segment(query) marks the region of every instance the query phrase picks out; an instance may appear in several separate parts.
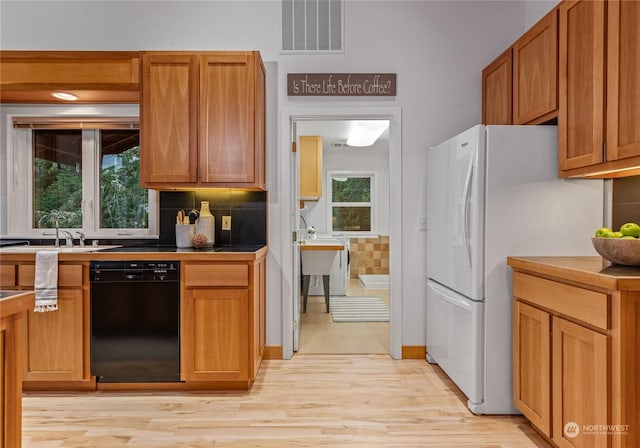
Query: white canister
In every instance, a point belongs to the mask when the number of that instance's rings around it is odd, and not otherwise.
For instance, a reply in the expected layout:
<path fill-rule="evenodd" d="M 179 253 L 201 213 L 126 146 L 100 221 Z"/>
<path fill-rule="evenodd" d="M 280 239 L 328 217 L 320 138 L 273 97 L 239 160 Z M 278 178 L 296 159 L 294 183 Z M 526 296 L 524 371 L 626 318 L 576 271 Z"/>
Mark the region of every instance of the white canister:
<path fill-rule="evenodd" d="M 209 207 L 209 201 L 201 201 L 201 207 L 199 217 L 196 223 L 196 233 L 200 233 L 204 234 L 207 238 L 207 242 L 206 247 L 210 247 L 214 245 L 214 236 L 215 222 L 214 217 L 211 213 Z"/>
<path fill-rule="evenodd" d="M 176 224 L 175 237 L 176 235 L 176 244 L 177 248 L 190 248 L 192 245 L 192 238 L 196 231 L 196 224 Z"/>

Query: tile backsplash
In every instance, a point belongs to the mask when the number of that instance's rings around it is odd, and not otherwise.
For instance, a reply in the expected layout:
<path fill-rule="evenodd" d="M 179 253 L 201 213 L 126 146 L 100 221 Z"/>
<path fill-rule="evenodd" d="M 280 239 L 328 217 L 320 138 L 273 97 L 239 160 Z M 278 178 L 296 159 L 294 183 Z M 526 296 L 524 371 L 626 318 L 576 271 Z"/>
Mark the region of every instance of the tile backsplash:
<path fill-rule="evenodd" d="M 376 238 L 350 238 L 350 278 L 357 279 L 360 274 L 389 274 L 389 236 L 380 236 Z"/>
<path fill-rule="evenodd" d="M 201 201 L 209 201 L 210 210 L 215 219 L 215 245 L 244 244 L 266 244 L 267 202 L 267 192 L 231 189 L 213 189 L 209 190 L 183 191 L 160 191 L 160 228 L 159 245 L 175 245 L 175 235 L 176 213 L 181 209 L 187 213 L 193 209 L 200 210 Z M 231 216 L 231 231 L 221 230 L 222 216 Z"/>
<path fill-rule="evenodd" d="M 640 223 L 640 176 L 632 176 L 628 177 L 618 178 L 613 180 L 612 197 L 612 227 L 615 231 L 622 225 L 627 222 L 633 222 Z"/>

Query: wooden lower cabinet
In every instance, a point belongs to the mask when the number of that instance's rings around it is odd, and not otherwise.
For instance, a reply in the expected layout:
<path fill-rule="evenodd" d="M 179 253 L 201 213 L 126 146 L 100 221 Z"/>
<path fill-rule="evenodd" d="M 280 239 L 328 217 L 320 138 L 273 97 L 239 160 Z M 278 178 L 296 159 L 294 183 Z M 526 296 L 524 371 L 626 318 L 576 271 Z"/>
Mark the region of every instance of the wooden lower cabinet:
<path fill-rule="evenodd" d="M 24 310 L 32 308 L 34 303 L 34 295 L 31 290 L 8 298 L 0 299 L 0 447 L 12 448 L 21 446 L 22 384 L 22 354 Z"/>
<path fill-rule="evenodd" d="M 607 431 L 600 429 L 610 423 L 608 408 L 608 358 L 608 336 L 520 301 L 514 301 L 514 404 L 541 433 L 548 437 L 560 448 L 606 448 L 611 446 Z"/>
<path fill-rule="evenodd" d="M 83 290 L 59 290 L 58 304 L 59 310 L 52 312 L 39 313 L 31 310 L 26 313 L 23 381 L 79 381 L 84 379 L 83 344 Z"/>
<path fill-rule="evenodd" d="M 265 304 L 266 259 L 262 257 L 254 262 L 225 263 L 183 262 L 183 292 L 181 326 L 181 376 L 188 386 L 191 382 L 195 388 L 213 388 L 248 389 L 255 378 L 263 356 L 265 343 Z"/>
<path fill-rule="evenodd" d="M 576 447 L 603 448 L 611 446 L 607 430 L 602 430 L 610 421 L 608 409 L 608 346 L 607 336 L 564 319 L 553 316 L 553 351 L 552 372 L 553 394 L 553 441 L 560 447 L 572 448 Z"/>
<path fill-rule="evenodd" d="M 607 276 L 598 286 L 576 282 L 579 275 L 563 282 L 561 269 L 554 265 L 538 277 L 535 272 L 519 270 L 519 259 L 510 259 L 509 264 L 514 267 L 513 282 L 513 366 L 514 404 L 541 434 L 557 448 L 638 448 L 640 440 L 640 364 L 637 360 L 637 348 L 640 343 L 640 276 L 631 283 L 629 277 L 620 277 L 627 284 L 616 286 L 617 279 Z M 597 273 L 585 279 L 597 284 L 598 267 L 602 263 L 598 260 L 588 267 Z"/>
<path fill-rule="evenodd" d="M 248 380 L 249 308 L 247 289 L 220 289 L 207 288 L 203 289 L 188 289 L 184 295 L 183 338 L 183 362 L 182 376 L 185 381 L 207 381 L 232 380 L 237 381 Z"/>
<path fill-rule="evenodd" d="M 516 300 L 513 307 L 514 339 L 514 404 L 531 422 L 535 426 L 547 436 L 551 438 L 551 314 Z"/>
<path fill-rule="evenodd" d="M 181 382 L 156 384 L 140 384 L 140 389 L 190 389 L 231 390 L 248 389 L 254 381 L 262 360 L 266 343 L 266 249 L 257 255 L 234 254 L 229 262 L 220 257 L 214 261 L 181 259 L 181 307 L 180 311 L 181 339 Z M 22 332 L 19 364 L 23 388 L 27 390 L 115 390 L 121 387 L 127 390 L 137 389 L 129 384 L 120 387 L 117 383 L 97 383 L 90 371 L 90 295 L 88 261 L 76 262 L 60 262 L 58 272 L 58 311 L 37 313 L 31 308 L 20 313 Z M 16 262 L 4 256 L 0 263 L 2 274 L 0 288 L 11 290 L 33 290 L 35 269 L 33 260 Z M 0 356 L 7 353 L 7 336 L 0 330 Z M 0 371 L 0 386 L 4 376 Z"/>

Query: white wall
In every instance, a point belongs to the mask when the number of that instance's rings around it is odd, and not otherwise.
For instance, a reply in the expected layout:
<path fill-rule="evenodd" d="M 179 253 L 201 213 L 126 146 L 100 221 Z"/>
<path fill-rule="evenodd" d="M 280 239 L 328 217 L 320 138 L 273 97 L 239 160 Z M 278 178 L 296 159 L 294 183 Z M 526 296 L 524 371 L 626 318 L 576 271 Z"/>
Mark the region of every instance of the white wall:
<path fill-rule="evenodd" d="M 402 207 L 403 298 L 402 345 L 424 345 L 424 322 L 425 270 L 424 233 L 419 232 L 419 217 L 425 215 L 424 178 L 425 148 L 479 122 L 481 118 L 481 69 L 525 31 L 525 12 L 534 10 L 521 1 L 345 1 L 345 52 L 340 54 L 294 55 L 279 53 L 281 2 L 272 0 L 256 1 L 128 1 L 124 2 L 106 1 L 19 1 L 3 0 L 0 4 L 0 41 L 3 49 L 38 50 L 137 50 L 141 49 L 210 50 L 259 50 L 269 66 L 270 85 L 277 89 L 268 93 L 270 115 L 277 108 L 293 105 L 325 104 L 394 106 L 402 108 L 402 178 L 393 181 L 402 183 L 403 196 Z M 398 74 L 398 94 L 393 100 L 286 98 L 286 74 L 295 72 L 392 72 Z M 278 248 L 281 244 L 277 230 L 269 233 L 270 253 L 269 266 L 267 344 L 282 344 L 282 320 L 277 272 L 285 268 L 279 261 Z M 283 201 L 287 201 L 290 192 L 277 190 L 277 158 L 288 156 L 277 149 L 277 116 L 268 116 L 269 229 L 280 229 L 278 218 Z M 3 143 L 0 161 L 6 150 Z M 0 209 L 7 213 L 4 201 Z"/>
<path fill-rule="evenodd" d="M 556 6 L 561 0 L 527 0 L 525 6 L 525 30 L 529 28 L 533 25 Z"/>

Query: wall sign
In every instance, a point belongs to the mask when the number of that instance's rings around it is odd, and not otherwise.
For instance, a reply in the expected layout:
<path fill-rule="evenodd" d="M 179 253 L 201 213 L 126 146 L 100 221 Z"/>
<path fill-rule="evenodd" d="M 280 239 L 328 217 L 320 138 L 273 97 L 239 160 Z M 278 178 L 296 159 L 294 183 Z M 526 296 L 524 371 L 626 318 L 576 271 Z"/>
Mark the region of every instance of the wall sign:
<path fill-rule="evenodd" d="M 287 90 L 288 96 L 396 96 L 396 73 L 354 73 L 350 74 L 342 73 L 313 73 L 309 74 L 301 73 L 289 73 L 287 82 L 288 86 Z"/>

